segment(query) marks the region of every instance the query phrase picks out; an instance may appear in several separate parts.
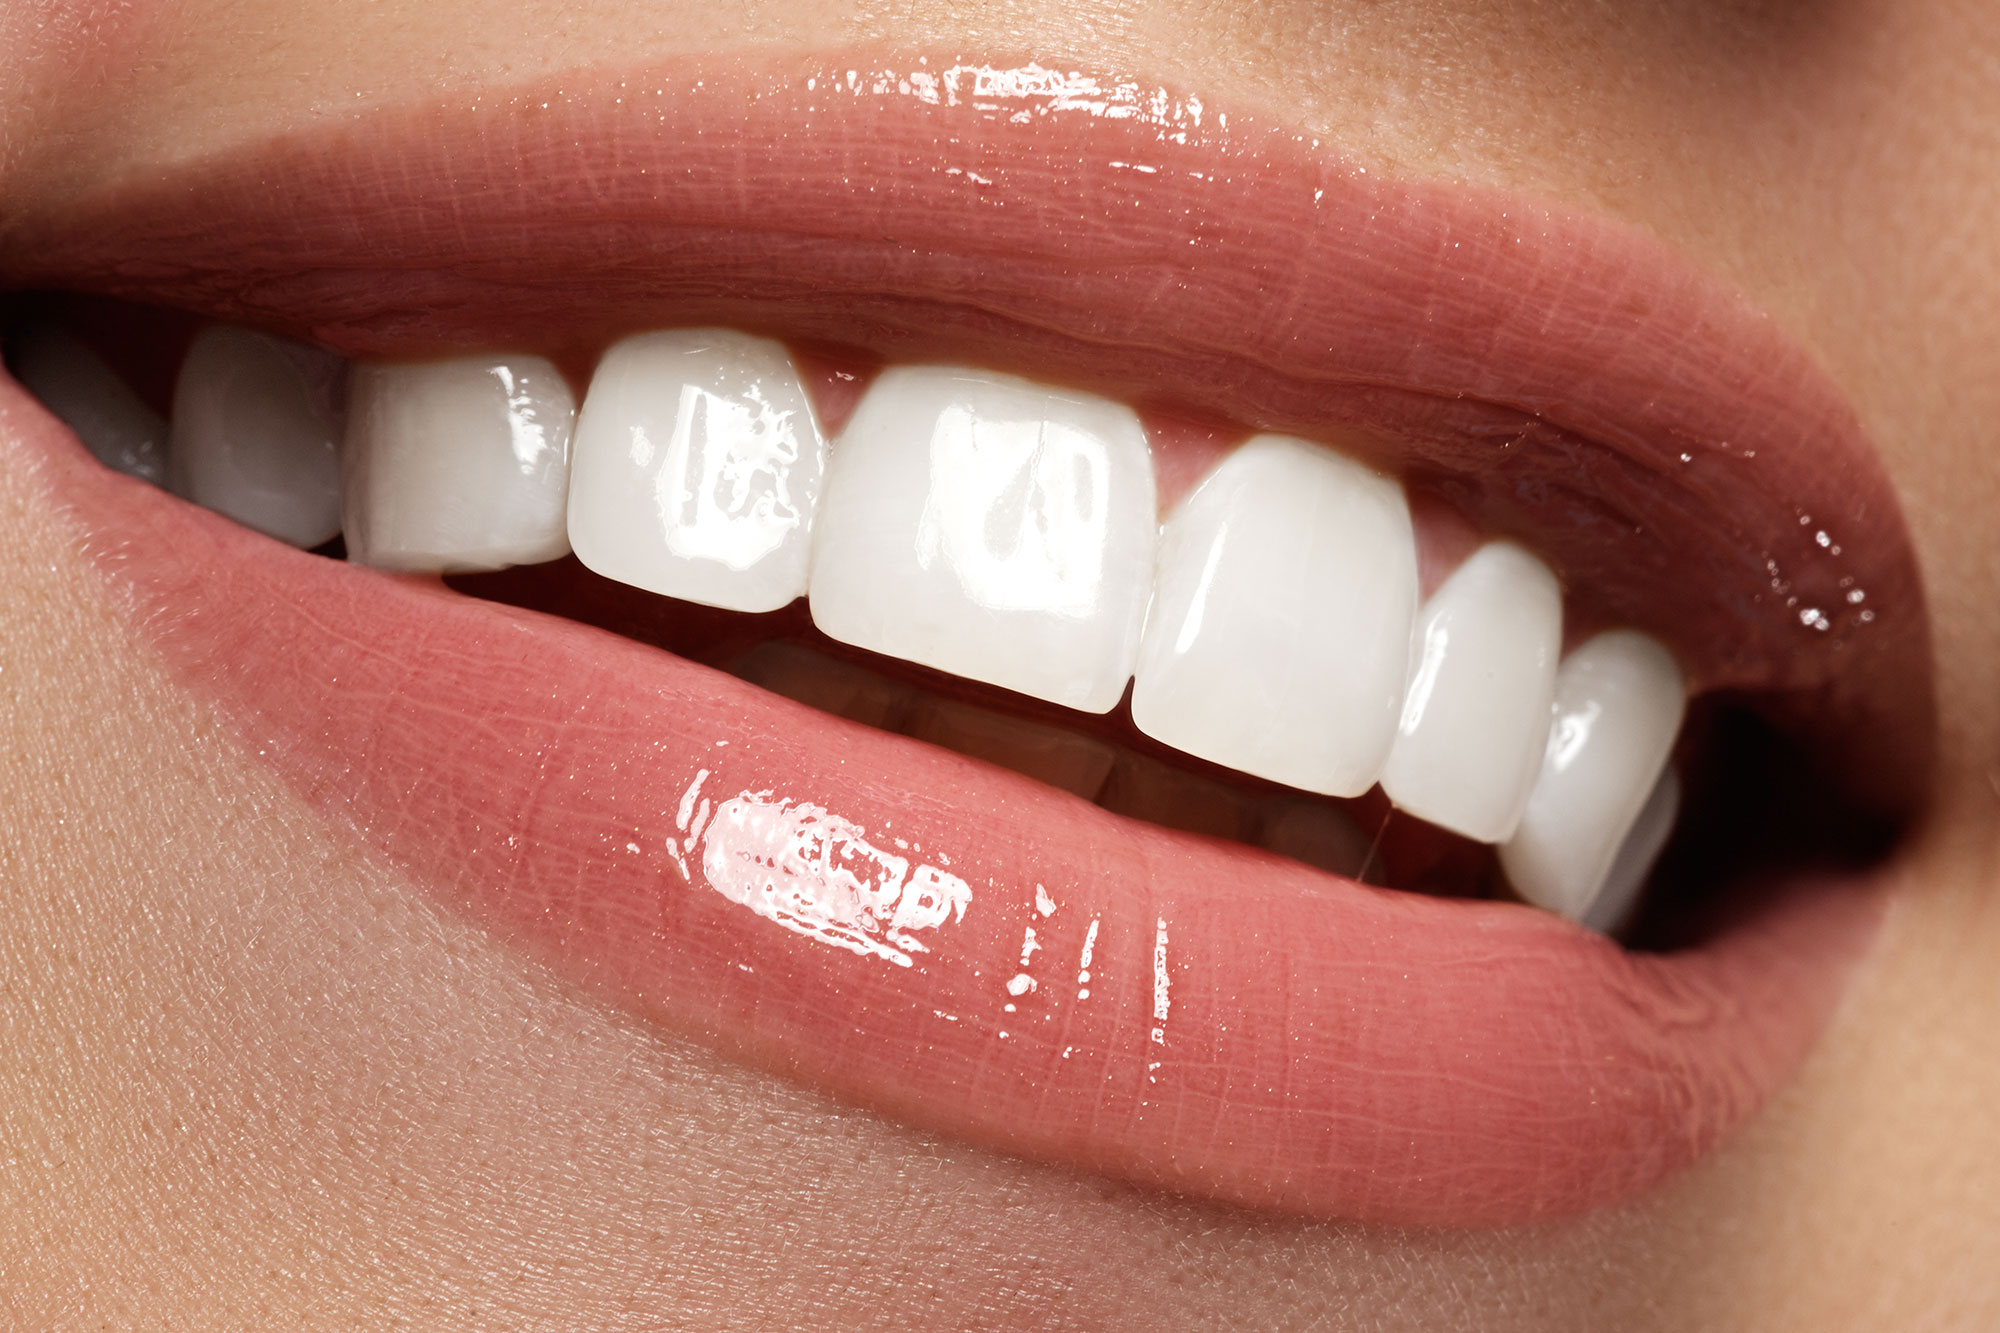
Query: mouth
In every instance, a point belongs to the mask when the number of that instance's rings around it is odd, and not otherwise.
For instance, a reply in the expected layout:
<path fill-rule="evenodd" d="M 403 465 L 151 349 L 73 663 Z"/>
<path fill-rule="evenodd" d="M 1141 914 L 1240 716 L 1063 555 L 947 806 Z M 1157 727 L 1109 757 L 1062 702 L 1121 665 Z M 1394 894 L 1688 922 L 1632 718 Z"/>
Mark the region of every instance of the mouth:
<path fill-rule="evenodd" d="M 1935 726 L 1923 592 L 1893 494 L 1848 405 L 1803 351 L 1741 297 L 1634 230 L 1503 192 L 1373 178 L 1307 137 L 1141 83 L 1042 68 L 876 58 L 799 65 L 747 59 L 397 110 L 119 179 L 0 222 L 10 369 L 0 435 L 66 511 L 139 632 L 306 799 L 518 948 L 659 1024 L 881 1112 L 1005 1150 L 1248 1206 L 1400 1225 L 1506 1225 L 1627 1198 L 1707 1152 L 1780 1087 L 1824 1026 L 1876 919 L 1874 870 L 1923 801 Z"/>

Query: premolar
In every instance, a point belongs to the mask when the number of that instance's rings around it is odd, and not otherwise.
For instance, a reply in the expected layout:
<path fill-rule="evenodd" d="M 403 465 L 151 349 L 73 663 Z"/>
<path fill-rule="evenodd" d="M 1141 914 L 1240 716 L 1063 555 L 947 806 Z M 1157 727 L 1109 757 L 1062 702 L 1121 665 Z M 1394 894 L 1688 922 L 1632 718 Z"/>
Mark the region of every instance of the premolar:
<path fill-rule="evenodd" d="M 1680 811 L 1681 789 L 1677 771 L 1670 765 L 1663 770 L 1615 857 L 1602 887 L 1582 918 L 1583 924 L 1606 934 L 1620 934 L 1630 922 L 1644 887 L 1675 828 Z"/>
<path fill-rule="evenodd" d="M 639 335 L 617 344 L 601 359 L 579 418 L 568 511 L 570 542 L 582 563 L 610 579 L 677 598 L 744 612 L 774 611 L 806 593 L 810 535 L 827 448 L 798 376 L 783 345 L 728 330 L 682 330 Z"/>
<path fill-rule="evenodd" d="M 178 373 L 173 406 L 167 483 L 176 494 L 274 538 L 308 550 L 329 541 L 341 531 L 340 441 L 343 427 L 338 402 L 344 365 L 338 357 L 314 347 L 235 327 L 213 325 L 195 338 Z"/>
<path fill-rule="evenodd" d="M 111 469 L 164 487 L 166 483 L 168 424 L 92 349 L 66 330 L 51 326 L 32 326 L 9 332 L 5 350 L 8 369 L 54 415 L 70 427 L 93 456 Z"/>
<path fill-rule="evenodd" d="M 1629 630 L 1598 635 L 1572 652 L 1557 674 L 1554 714 L 1543 761 L 1516 833 L 1501 847 L 1500 860 L 1511 884 L 1526 900 L 1576 920 L 1589 920 L 1621 849 L 1653 794 L 1676 738 L 1685 710 L 1685 683 L 1672 657 L 1652 638 Z"/>
<path fill-rule="evenodd" d="M 1004 375 L 950 367 L 902 367 L 882 373 L 859 404 L 831 459 L 814 541 L 810 597 L 813 618 L 822 631 L 841 641 L 1090 712 L 1106 712 L 1118 703 L 1131 672 L 1152 578 L 1156 504 L 1147 436 L 1131 409 L 1088 395 L 1052 389 Z"/>
<path fill-rule="evenodd" d="M 1414 533 L 1401 486 L 1326 449 L 1286 437 L 1263 436 L 1248 442 L 1218 465 L 1165 525 L 1157 584 L 1133 688 L 1132 716 L 1139 729 L 1169 745 L 1226 766 L 1311 792 L 1356 796 L 1375 784 L 1393 743 L 1408 673 L 1410 632 L 1419 590 Z"/>
<path fill-rule="evenodd" d="M 557 368 L 536 356 L 464 358 L 426 363 L 356 367 L 352 378 L 350 414 L 343 458 L 344 533 L 350 559 L 381 568 L 408 571 L 474 571 L 547 561 L 568 553 L 566 505 L 574 400 Z"/>

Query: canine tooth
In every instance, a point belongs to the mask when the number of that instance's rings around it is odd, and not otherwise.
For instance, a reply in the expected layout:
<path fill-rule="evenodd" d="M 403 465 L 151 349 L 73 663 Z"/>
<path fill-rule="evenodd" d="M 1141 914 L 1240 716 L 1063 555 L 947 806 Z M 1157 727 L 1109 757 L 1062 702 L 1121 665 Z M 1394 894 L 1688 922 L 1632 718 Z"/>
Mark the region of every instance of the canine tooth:
<path fill-rule="evenodd" d="M 902 731 L 914 705 L 917 693 L 869 670 L 788 643 L 772 642 L 756 646 L 727 668 L 731 674 L 768 690 L 821 711 L 887 731 Z"/>
<path fill-rule="evenodd" d="M 276 539 L 310 550 L 330 540 L 341 531 L 340 415 L 336 405 L 343 362 L 337 356 L 306 345 L 235 327 L 211 326 L 193 340 L 176 379 L 167 478 L 174 493 Z"/>
<path fill-rule="evenodd" d="M 1104 787 L 1117 755 L 1109 745 L 1065 730 L 1006 716 L 950 700 L 927 698 L 920 700 L 905 730 L 909 736 L 1004 767 L 1090 800 Z"/>
<path fill-rule="evenodd" d="M 1132 719 L 1142 731 L 1168 744 L 1217 763 L 1309 791 L 1352 797 L 1375 784 L 1394 739 L 1407 676 L 1418 580 L 1412 524 L 1400 485 L 1330 451 L 1287 437 L 1261 436 L 1227 456 L 1165 524 L 1153 607 L 1148 618 L 1132 696 Z"/>
<path fill-rule="evenodd" d="M 7 366 L 20 383 L 52 413 L 70 427 L 93 456 L 112 469 L 162 486 L 166 484 L 167 421 L 143 402 L 130 386 L 93 350 L 65 330 L 51 326 L 29 326 L 9 335 L 5 349 Z"/>
<path fill-rule="evenodd" d="M 700 329 L 649 333 L 628 338 L 611 348 L 599 363 L 579 418 L 569 505 L 569 539 L 582 563 L 610 579 L 673 597 L 744 612 L 776 610 L 806 593 L 810 535 L 827 450 L 803 386 L 783 345 L 730 330 Z"/>
<path fill-rule="evenodd" d="M 1500 849 L 1500 861 L 1512 885 L 1526 900 L 1575 920 L 1587 919 L 1608 879 L 1613 862 L 1653 790 L 1674 743 L 1685 709 L 1685 685 L 1676 663 L 1658 642 L 1635 631 L 1612 631 L 1593 637 L 1566 658 L 1557 672 L 1554 711 L 1543 762 L 1516 833 Z"/>
<path fill-rule="evenodd" d="M 349 422 L 343 457 L 344 534 L 350 559 L 385 569 L 416 571 L 489 570 L 556 559 L 568 551 L 564 518 L 574 400 L 560 372 L 542 357 L 509 356 L 356 367 L 352 381 Z"/>
<path fill-rule="evenodd" d="M 1681 790 L 1676 770 L 1670 765 L 1665 768 L 1614 859 L 1602 889 L 1582 919 L 1584 924 L 1603 933 L 1616 934 L 1627 924 L 1645 884 L 1671 836 L 1679 814 Z"/>
<path fill-rule="evenodd" d="M 1259 845 L 1302 862 L 1341 875 L 1358 878 L 1367 870 L 1374 842 L 1347 814 L 1325 802 L 1296 797 L 1282 797 L 1273 799 L 1265 808 Z"/>
<path fill-rule="evenodd" d="M 1087 711 L 1104 712 L 1118 704 L 1131 673 L 1151 580 L 1157 518 L 1151 461 L 1143 429 L 1129 408 L 1090 395 L 1053 389 L 995 373 L 949 367 L 905 367 L 888 370 L 869 388 L 833 453 L 815 536 L 810 601 L 815 623 L 835 639 Z"/>
<path fill-rule="evenodd" d="M 1493 542 L 1476 551 L 1438 589 L 1418 616 L 1410 684 L 1401 714 L 1397 736 L 1381 779 L 1384 792 L 1401 808 L 1433 824 L 1485 843 L 1505 840 L 1518 824 L 1545 752 L 1562 631 L 1562 594 L 1545 563 L 1511 542 Z"/>
<path fill-rule="evenodd" d="M 1145 755 L 1121 751 L 1095 803 L 1107 810 L 1168 827 L 1234 841 L 1247 841 L 1257 825 L 1258 813 L 1250 799 L 1210 779 L 1178 769 Z"/>

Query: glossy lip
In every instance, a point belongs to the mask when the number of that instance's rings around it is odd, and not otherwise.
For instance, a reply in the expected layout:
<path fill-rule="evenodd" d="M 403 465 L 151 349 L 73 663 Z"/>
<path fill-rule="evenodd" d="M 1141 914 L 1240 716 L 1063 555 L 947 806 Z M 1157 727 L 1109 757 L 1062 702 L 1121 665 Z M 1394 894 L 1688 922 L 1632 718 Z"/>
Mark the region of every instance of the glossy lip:
<path fill-rule="evenodd" d="M 891 1114 L 1009 1149 L 1252 1205 L 1393 1223 L 1499 1224 L 1582 1210 L 1642 1189 L 1709 1148 L 1780 1084 L 1818 1032 L 1873 921 L 1872 894 L 1851 883 L 1785 893 L 1706 947 L 1667 957 L 1636 957 L 1527 908 L 1380 893 L 1261 855 L 1126 821 L 1007 773 L 805 711 L 703 668 L 589 629 L 304 557 L 89 466 L 13 389 L 0 408 L 9 443 L 74 513 L 149 634 L 306 796 L 524 945 L 662 1022 Z M 1296 136 L 1116 80 L 1026 71 L 874 60 L 675 69 L 464 106 L 377 113 L 340 128 L 123 182 L 0 226 L 0 284 L 98 289 L 307 334 L 351 354 L 412 354 L 470 343 L 564 353 L 649 324 L 720 321 L 895 357 L 960 357 L 1258 426 L 1341 436 L 1552 556 L 1588 613 L 1647 627 L 1678 646 L 1699 685 L 1750 692 L 1866 752 L 1870 794 L 1892 809 L 1917 801 L 1933 735 L 1922 594 L 1892 495 L 1847 406 L 1803 353 L 1735 295 L 1629 229 L 1492 192 L 1370 179 Z M 701 796 L 811 804 L 967 884 L 964 914 L 933 923 L 907 965 L 806 934 L 729 897 L 687 843 Z"/>

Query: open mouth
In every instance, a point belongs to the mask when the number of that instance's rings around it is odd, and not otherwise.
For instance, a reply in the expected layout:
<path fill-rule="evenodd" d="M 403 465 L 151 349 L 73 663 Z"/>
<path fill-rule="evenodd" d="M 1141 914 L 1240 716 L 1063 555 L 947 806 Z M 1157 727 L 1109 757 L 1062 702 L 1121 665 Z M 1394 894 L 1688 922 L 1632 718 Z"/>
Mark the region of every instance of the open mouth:
<path fill-rule="evenodd" d="M 388 114 L 116 184 L 0 229 L 0 285 L 91 294 L 14 300 L 8 365 L 113 471 L 92 466 L 18 400 L 0 408 L 151 638 L 303 794 L 526 949 L 659 1021 L 892 1114 L 1011 1149 L 1248 1204 L 1398 1223 L 1495 1224 L 1576 1211 L 1640 1190 L 1709 1148 L 1779 1085 L 1822 1025 L 1870 920 L 1866 872 L 1921 800 L 1933 725 L 1923 601 L 1892 494 L 1840 396 L 1767 319 L 1642 236 L 1510 196 L 1368 179 L 1311 142 L 1141 85 L 1039 68 L 879 61 L 658 72 L 577 91 Z"/>

